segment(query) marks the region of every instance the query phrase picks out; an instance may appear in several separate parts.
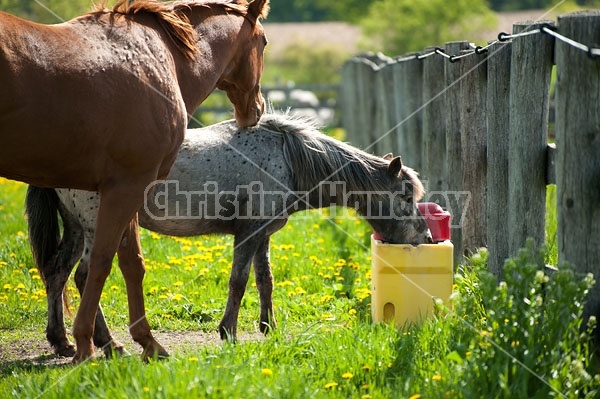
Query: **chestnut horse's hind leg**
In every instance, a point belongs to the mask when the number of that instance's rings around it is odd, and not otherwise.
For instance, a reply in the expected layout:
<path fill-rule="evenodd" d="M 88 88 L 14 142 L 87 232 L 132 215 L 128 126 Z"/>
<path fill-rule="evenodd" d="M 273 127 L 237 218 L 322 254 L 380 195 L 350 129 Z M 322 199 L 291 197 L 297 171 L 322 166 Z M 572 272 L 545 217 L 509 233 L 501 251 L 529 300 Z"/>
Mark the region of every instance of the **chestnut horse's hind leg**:
<path fill-rule="evenodd" d="M 267 334 L 269 330 L 278 327 L 274 316 L 272 296 L 273 290 L 273 277 L 270 264 L 269 255 L 269 245 L 270 237 L 268 236 L 263 239 L 254 257 L 254 266 L 255 278 L 260 300 L 260 322 L 259 329 L 263 334 Z"/>
<path fill-rule="evenodd" d="M 129 305 L 130 331 L 132 338 L 143 347 L 143 359 L 147 360 L 154 357 L 165 357 L 169 356 L 167 352 L 152 336 L 145 312 L 142 284 L 145 271 L 145 267 L 139 237 L 137 215 L 130 223 L 123 236 L 117 252 L 119 261 L 119 266 L 125 278 Z"/>
<path fill-rule="evenodd" d="M 89 358 L 93 355 L 92 334 L 94 329 L 94 323 L 104 283 L 110 272 L 113 258 L 119 246 L 125 230 L 138 241 L 137 230 L 131 231 L 131 227 L 137 227 L 137 223 L 130 223 L 143 203 L 143 194 L 149 179 L 140 178 L 133 181 L 123 181 L 118 185 L 101 188 L 100 193 L 101 198 L 88 274 L 79 309 L 73 325 L 73 334 L 77 347 L 77 351 L 73 359 L 74 362 L 79 362 Z M 131 300 L 140 300 L 141 297 L 129 297 L 131 307 Z M 143 304 L 138 304 L 133 308 L 138 309 L 143 308 Z M 127 281 L 129 291 L 134 291 L 129 286 L 131 282 Z M 149 336 L 149 328 L 146 323 L 143 327 L 147 327 Z M 125 274 L 126 281 L 129 274 Z"/>

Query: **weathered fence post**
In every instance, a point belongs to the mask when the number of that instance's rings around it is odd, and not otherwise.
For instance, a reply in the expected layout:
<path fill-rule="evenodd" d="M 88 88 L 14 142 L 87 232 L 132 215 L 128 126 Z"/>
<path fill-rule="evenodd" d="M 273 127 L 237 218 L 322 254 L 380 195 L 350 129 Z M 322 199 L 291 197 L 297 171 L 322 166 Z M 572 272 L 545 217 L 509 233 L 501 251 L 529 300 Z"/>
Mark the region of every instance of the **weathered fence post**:
<path fill-rule="evenodd" d="M 398 129 L 398 155 L 401 155 L 404 163 L 418 171 L 423 167 L 421 162 L 422 144 L 421 134 L 422 114 L 420 110 L 422 104 L 422 61 L 417 59 L 416 53 L 412 54 L 408 54 L 400 59 L 397 59 L 393 69 L 394 81 L 394 91 L 396 98 L 396 123 L 399 124 Z"/>
<path fill-rule="evenodd" d="M 567 261 L 573 264 L 578 272 L 594 273 L 596 281 L 600 280 L 600 115 L 597 108 L 600 103 L 600 58 L 589 58 L 586 53 L 561 42 L 556 43 L 557 82 L 556 88 L 557 180 L 558 236 L 559 263 Z M 600 11 L 590 11 L 565 15 L 558 18 L 559 33 L 589 46 L 598 46 L 598 28 L 600 24 Z M 597 283 L 589 293 L 585 316 L 594 315 L 600 318 L 600 283 Z M 596 328 L 596 335 L 600 335 L 600 329 Z"/>
<path fill-rule="evenodd" d="M 447 207 L 452 216 L 452 228 L 451 232 L 454 249 L 454 263 L 457 267 L 463 260 L 462 231 L 463 216 L 462 211 L 462 168 L 460 111 L 460 101 L 459 84 L 461 77 L 460 67 L 459 63 L 452 63 L 445 61 L 445 96 L 446 144 L 446 158 L 447 162 L 446 175 L 446 180 Z M 469 48 L 469 43 L 464 41 L 446 43 L 445 52 L 450 55 L 457 54 L 462 50 Z"/>
<path fill-rule="evenodd" d="M 492 44 L 488 49 L 488 62 L 487 112 L 488 130 L 487 163 L 487 216 L 488 270 L 497 277 L 501 278 L 504 261 L 509 257 L 508 230 L 508 223 L 506 215 L 506 209 L 508 201 L 508 170 L 509 166 L 507 133 L 509 129 L 509 105 L 511 58 L 511 42 Z"/>
<path fill-rule="evenodd" d="M 509 148 L 509 190 L 508 197 L 509 255 L 514 256 L 524 245 L 528 237 L 533 238 L 536 245 L 540 245 L 544 242 L 545 228 L 546 168 L 547 129 L 548 123 L 549 91 L 553 61 L 554 39 L 544 33 L 513 38 L 512 46 L 510 99 Z M 513 25 L 513 33 L 520 33 L 526 30 L 533 30 L 541 27 L 543 23 L 520 23 Z"/>
<path fill-rule="evenodd" d="M 447 205 L 442 192 L 446 187 L 445 181 L 446 177 L 446 137 L 444 91 L 445 87 L 444 70 L 445 59 L 435 54 L 423 59 L 423 117 L 422 129 L 423 149 L 421 178 L 426 183 L 428 192 L 427 201 L 436 202 L 445 209 Z M 426 53 L 433 52 L 436 48 L 427 48 Z"/>
<path fill-rule="evenodd" d="M 486 55 L 474 53 L 460 60 L 460 70 L 463 77 L 459 83 L 460 101 L 461 150 L 462 164 L 462 189 L 470 194 L 469 206 L 464 208 L 463 230 L 463 250 L 468 253 L 474 252 L 479 248 L 487 245 L 486 189 L 487 163 L 486 147 L 487 143 L 486 94 L 487 84 L 487 72 Z"/>

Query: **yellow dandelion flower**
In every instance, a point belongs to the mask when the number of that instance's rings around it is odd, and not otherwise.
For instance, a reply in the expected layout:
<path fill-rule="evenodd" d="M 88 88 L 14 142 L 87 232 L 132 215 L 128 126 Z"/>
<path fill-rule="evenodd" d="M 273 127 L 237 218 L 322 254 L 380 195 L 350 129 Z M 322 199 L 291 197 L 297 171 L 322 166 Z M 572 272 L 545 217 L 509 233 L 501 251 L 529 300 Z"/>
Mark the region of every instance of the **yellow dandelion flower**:
<path fill-rule="evenodd" d="M 8 283 L 7 283 L 3 285 L 3 288 L 6 290 L 10 290 L 12 289 L 12 285 Z"/>
<path fill-rule="evenodd" d="M 349 372 L 345 372 L 347 373 L 342 374 L 342 378 L 345 379 L 351 379 L 353 376 L 353 374 Z"/>
<path fill-rule="evenodd" d="M 24 288 L 26 288 L 24 284 L 23 283 L 19 283 L 15 288 L 14 290 L 26 289 Z"/>
<path fill-rule="evenodd" d="M 370 365 L 365 365 L 361 368 L 364 370 L 365 370 L 369 371 L 373 369 L 372 368 Z"/>
<path fill-rule="evenodd" d="M 360 397 L 363 399 L 369 399 L 373 397 L 369 394 L 365 394 Z"/>
<path fill-rule="evenodd" d="M 189 356 L 188 361 L 195 362 L 199 361 L 198 360 L 198 358 L 196 357 L 190 357 Z"/>
<path fill-rule="evenodd" d="M 145 392 L 149 392 L 150 391 L 149 387 L 145 386 L 143 388 L 144 393 Z"/>
<path fill-rule="evenodd" d="M 181 301 L 179 300 L 183 299 L 183 295 L 179 293 L 177 293 L 172 296 L 172 299 L 176 301 Z"/>
<path fill-rule="evenodd" d="M 273 371 L 271 369 L 267 368 L 264 368 L 261 370 L 261 374 L 267 376 L 271 376 L 273 375 Z"/>
<path fill-rule="evenodd" d="M 327 389 L 333 388 L 339 385 L 338 384 L 337 382 L 329 382 L 323 386 Z"/>
<path fill-rule="evenodd" d="M 347 312 L 351 315 L 355 315 L 357 313 L 356 309 L 351 309 Z"/>
<path fill-rule="evenodd" d="M 119 291 L 120 289 L 120 287 L 115 285 L 113 285 L 109 288 L 113 291 Z"/>
<path fill-rule="evenodd" d="M 441 375 L 436 374 L 436 376 L 435 374 L 432 378 L 433 381 L 441 381 L 442 379 Z"/>
<path fill-rule="evenodd" d="M 183 285 L 185 283 L 181 281 L 178 281 L 173 284 L 175 287 L 179 287 Z"/>
<path fill-rule="evenodd" d="M 422 396 L 419 394 L 415 394 L 413 395 L 408 399 L 420 399 Z"/>

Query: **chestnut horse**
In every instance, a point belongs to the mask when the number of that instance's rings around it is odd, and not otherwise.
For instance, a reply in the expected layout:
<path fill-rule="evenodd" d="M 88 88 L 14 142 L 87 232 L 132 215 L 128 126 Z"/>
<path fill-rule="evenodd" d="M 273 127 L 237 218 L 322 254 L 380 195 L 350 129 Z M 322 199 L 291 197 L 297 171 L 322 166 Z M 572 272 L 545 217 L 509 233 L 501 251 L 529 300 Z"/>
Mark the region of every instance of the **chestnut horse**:
<path fill-rule="evenodd" d="M 144 310 L 142 283 L 145 268 L 139 241 L 137 213 L 144 201 L 146 189 L 153 181 L 167 177 L 183 139 L 189 114 L 217 87 L 225 91 L 233 104 L 237 123 L 244 127 L 256 124 L 264 108 L 259 82 L 262 74 L 265 33 L 259 21 L 268 11 L 268 0 L 213 0 L 165 3 L 152 0 L 141 0 L 130 5 L 122 0 L 111 10 L 97 10 L 61 24 L 48 26 L 29 22 L 5 13 L 0 14 L 0 176 L 46 187 L 59 187 L 98 191 L 101 199 L 86 285 L 74 323 L 73 332 L 77 347 L 73 362 L 81 361 L 93 355 L 92 335 L 101 292 L 116 252 L 127 287 L 131 336 L 143 347 L 145 359 L 168 354 L 151 334 Z"/>
<path fill-rule="evenodd" d="M 401 163 L 400 158 L 379 158 L 324 135 L 310 124 L 298 119 L 266 113 L 256 126 L 245 130 L 228 121 L 202 128 L 189 130 L 167 180 L 156 188 L 139 214 L 141 226 L 162 234 L 189 236 L 218 233 L 236 235 L 227 304 L 219 329 L 222 338 L 235 338 L 240 304 L 245 291 L 252 261 L 260 298 L 260 330 L 265 333 L 276 325 L 272 302 L 273 280 L 269 258 L 270 236 L 282 228 L 291 214 L 303 209 L 327 207 L 333 204 L 354 207 L 387 242 L 419 244 L 431 242 L 431 235 L 416 205 L 425 192 L 415 172 Z M 79 190 L 41 188 L 29 186 L 26 199 L 29 237 L 36 264 L 46 284 L 48 307 L 47 338 L 58 355 L 69 355 L 73 349 L 67 338 L 63 318 L 63 291 L 74 265 L 82 258 L 74 278 L 78 289 L 83 290 L 98 207 L 98 194 Z M 123 346 L 114 341 L 99 307 L 93 339 L 98 347 L 108 348 L 110 344 L 118 348 Z M 62 219 L 63 234 L 60 238 L 57 209 Z"/>

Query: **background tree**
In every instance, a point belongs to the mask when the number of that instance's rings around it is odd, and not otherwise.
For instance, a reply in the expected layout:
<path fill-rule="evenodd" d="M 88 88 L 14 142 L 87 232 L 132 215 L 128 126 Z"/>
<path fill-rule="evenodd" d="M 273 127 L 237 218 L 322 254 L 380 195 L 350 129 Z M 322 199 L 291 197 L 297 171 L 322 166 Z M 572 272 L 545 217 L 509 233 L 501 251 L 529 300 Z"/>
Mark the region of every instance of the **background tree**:
<path fill-rule="evenodd" d="M 478 32 L 495 27 L 496 23 L 494 15 L 489 9 L 485 0 L 457 0 L 450 2 L 443 0 L 383 0 L 372 3 L 367 15 L 361 22 L 364 38 L 363 47 L 372 51 L 381 51 L 389 55 L 398 55 L 413 51 L 419 51 L 428 46 L 441 45 L 448 41 L 459 40 L 474 40 L 474 35 Z"/>

